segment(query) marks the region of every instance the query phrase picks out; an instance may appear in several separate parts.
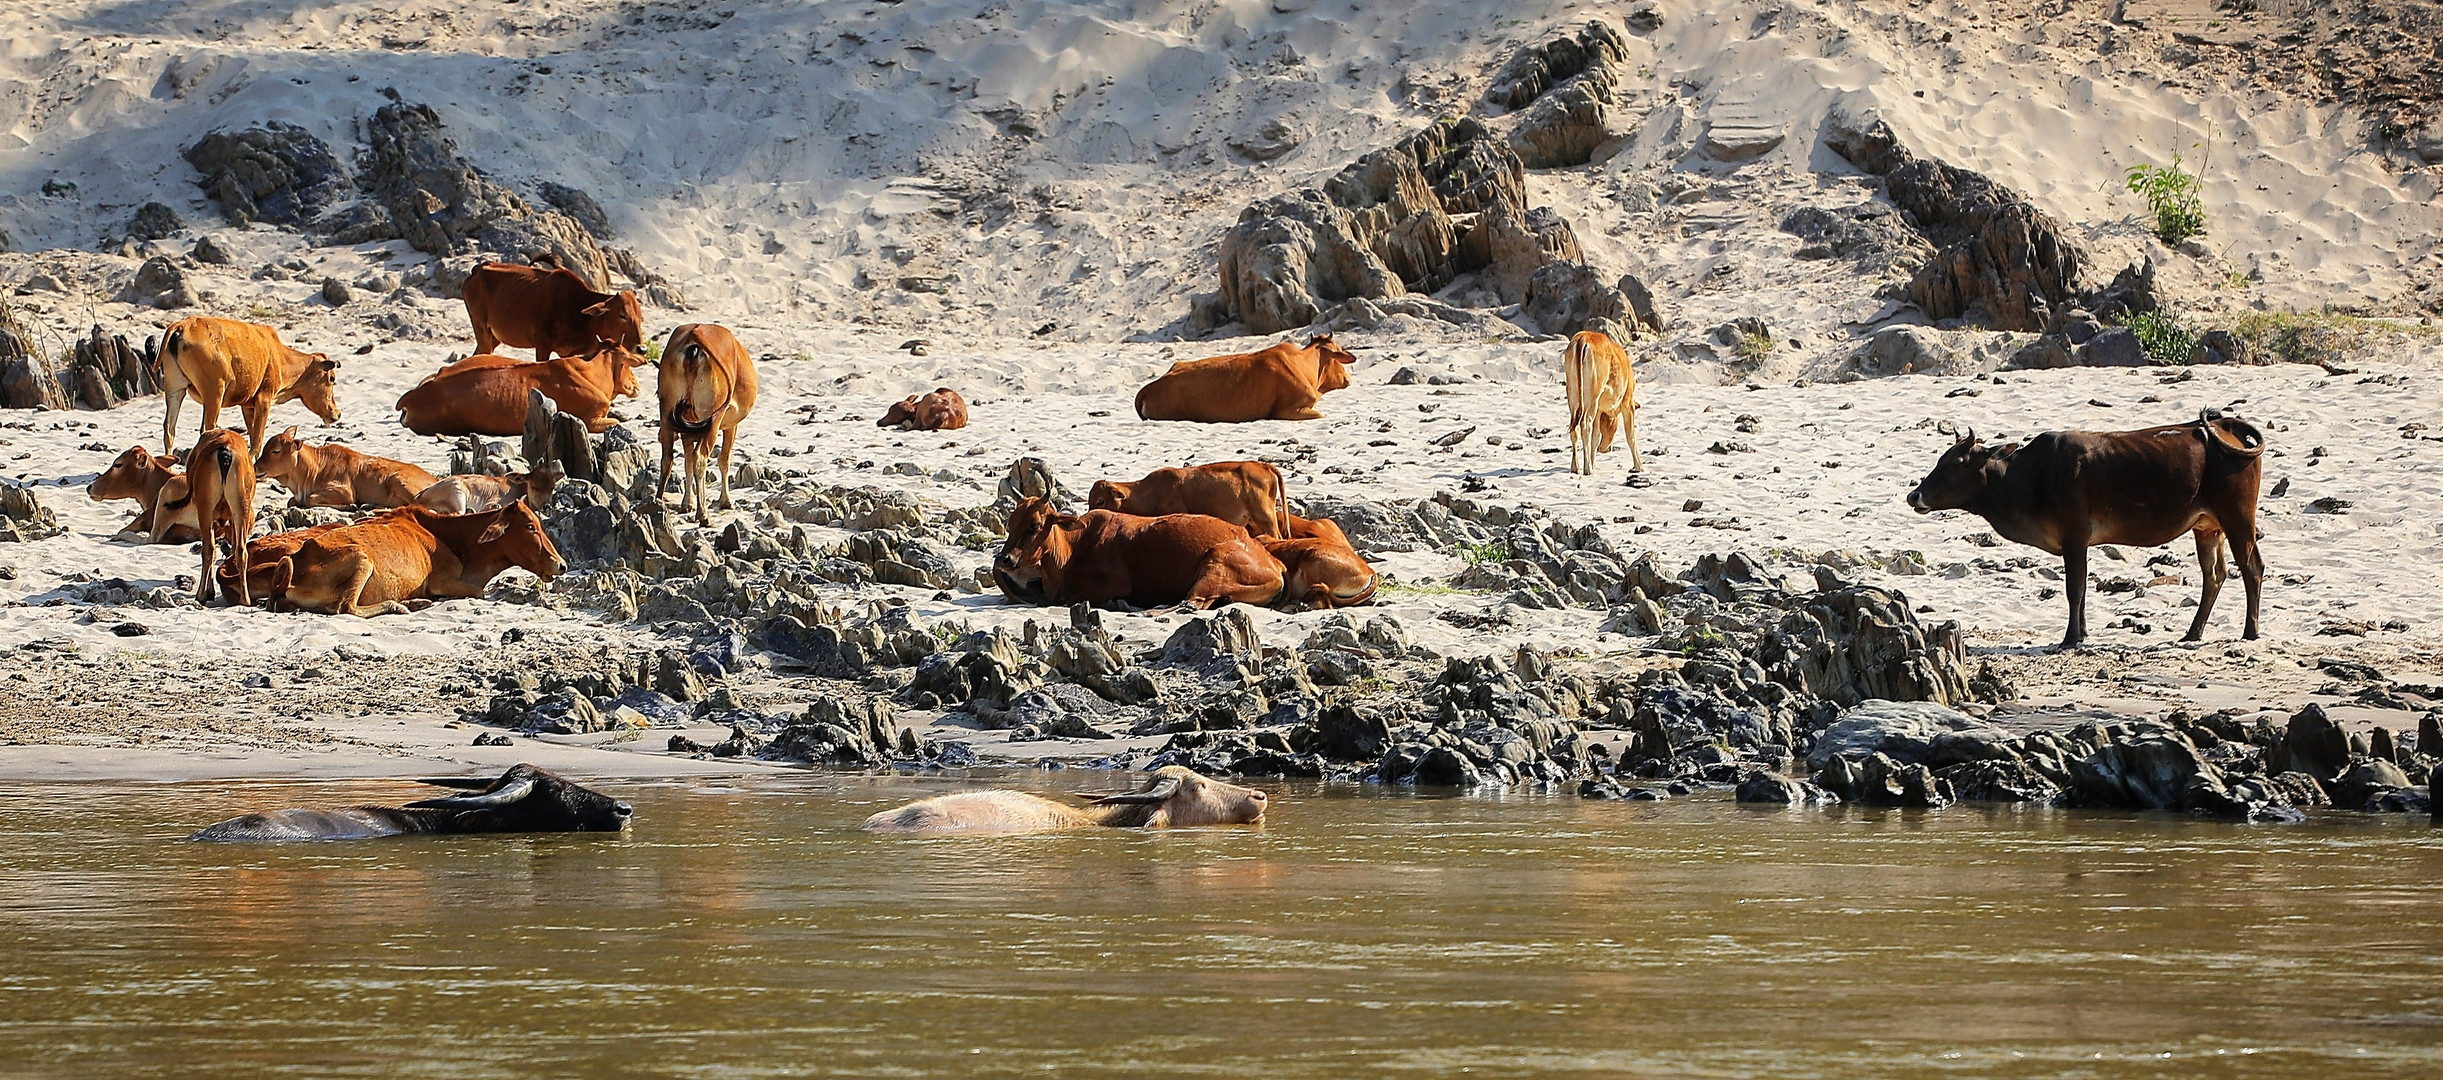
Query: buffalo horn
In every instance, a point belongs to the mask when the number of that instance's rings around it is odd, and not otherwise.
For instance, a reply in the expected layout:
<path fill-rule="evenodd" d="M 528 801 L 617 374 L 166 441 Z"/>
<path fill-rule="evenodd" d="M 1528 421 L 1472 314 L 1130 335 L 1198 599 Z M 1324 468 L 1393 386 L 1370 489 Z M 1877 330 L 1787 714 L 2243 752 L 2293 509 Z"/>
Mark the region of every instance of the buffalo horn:
<path fill-rule="evenodd" d="M 1957 425 L 1952 420 L 1942 420 L 1935 423 L 1935 429 L 1938 434 L 1957 436 Z"/>
<path fill-rule="evenodd" d="M 435 778 L 418 778 L 416 782 L 428 785 L 479 791 L 487 789 L 496 782 L 494 778 L 480 777 L 437 777 Z"/>
<path fill-rule="evenodd" d="M 1182 785 L 1183 779 L 1176 775 L 1159 778 L 1152 787 L 1139 792 L 1089 797 L 1089 801 L 1097 805 L 1122 804 L 1146 804 L 1163 802 L 1173 796 Z"/>
<path fill-rule="evenodd" d="M 423 800 L 407 804 L 409 808 L 423 808 L 453 810 L 473 810 L 494 809 L 512 804 L 528 796 L 536 786 L 533 779 L 522 779 L 495 790 L 478 795 L 460 796 Z"/>

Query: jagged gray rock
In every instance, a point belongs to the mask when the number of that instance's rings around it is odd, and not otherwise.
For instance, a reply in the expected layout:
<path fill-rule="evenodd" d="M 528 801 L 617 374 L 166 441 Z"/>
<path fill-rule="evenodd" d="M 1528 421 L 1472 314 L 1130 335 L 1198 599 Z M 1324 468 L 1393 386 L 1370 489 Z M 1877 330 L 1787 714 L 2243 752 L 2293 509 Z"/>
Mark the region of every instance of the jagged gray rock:
<path fill-rule="evenodd" d="M 194 306 L 199 301 L 183 270 L 168 256 L 156 256 L 146 260 L 115 298 L 121 302 L 167 309 L 174 309 Z"/>
<path fill-rule="evenodd" d="M 204 176 L 201 185 L 219 205 L 230 224 L 242 226 L 257 220 L 282 225 L 301 226 L 313 223 L 353 196 L 344 167 L 328 145 L 296 125 L 273 121 L 263 126 L 235 132 L 212 132 L 186 150 L 184 157 Z"/>

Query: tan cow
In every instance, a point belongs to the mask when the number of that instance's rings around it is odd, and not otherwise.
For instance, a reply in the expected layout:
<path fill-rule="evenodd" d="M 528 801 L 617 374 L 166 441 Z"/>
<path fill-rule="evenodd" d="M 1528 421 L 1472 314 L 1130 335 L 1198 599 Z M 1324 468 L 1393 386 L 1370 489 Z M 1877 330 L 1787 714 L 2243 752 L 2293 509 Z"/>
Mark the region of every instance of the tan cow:
<path fill-rule="evenodd" d="M 583 278 L 566 268 L 489 263 L 477 266 L 461 290 L 476 340 L 476 354 L 494 354 L 501 345 L 535 349 L 538 363 L 559 355 L 590 355 L 609 345 L 634 354 L 642 351 L 642 310 L 635 293 L 624 290 L 615 294 L 593 289 Z M 632 396 L 638 389 L 632 385 L 621 393 Z"/>
<path fill-rule="evenodd" d="M 1243 422 L 1267 419 L 1303 420 L 1321 417 L 1315 407 L 1323 393 L 1350 386 L 1346 367 L 1355 357 L 1336 345 L 1327 333 L 1310 338 L 1303 348 L 1286 341 L 1260 351 L 1178 363 L 1139 392 L 1134 406 L 1142 419 L 1211 422 Z"/>
<path fill-rule="evenodd" d="M 354 523 L 332 523 L 312 526 L 305 529 L 273 533 L 250 540 L 246 547 L 243 559 L 233 557 L 222 560 L 215 571 L 221 588 L 232 593 L 242 588 L 239 579 L 242 570 L 245 578 L 244 586 L 251 594 L 274 598 L 273 607 L 279 608 L 277 597 L 283 581 L 279 576 L 282 562 L 297 551 L 307 539 L 352 525 L 387 519 L 398 511 L 388 511 Z"/>
<path fill-rule="evenodd" d="M 1142 607 L 1175 603 L 1188 610 L 1200 610 L 1222 602 L 1269 603 L 1279 596 L 1285 579 L 1281 564 L 1241 527 L 1205 515 L 1181 514 L 1147 518 L 1096 510 L 1081 516 L 1059 515 L 1044 499 L 1027 499 L 1011 511 L 1008 536 L 995 562 L 994 575 L 1010 602 L 1046 602 L 1055 604 L 1127 602 Z"/>
<path fill-rule="evenodd" d="M 862 827 L 868 832 L 1009 834 L 1045 832 L 1097 827 L 1172 828 L 1259 822 L 1268 802 L 1262 791 L 1213 780 L 1182 766 L 1162 766 L 1144 788 L 1134 793 L 1103 796 L 1078 796 L 1089 804 L 1080 808 L 1013 791 L 966 792 L 926 799 L 870 816 Z"/>
<path fill-rule="evenodd" d="M 115 536 L 145 535 L 149 539 L 156 512 L 164 503 L 171 505 L 173 515 L 185 512 L 165 535 L 171 543 L 187 543 L 197 540 L 187 485 L 173 457 L 154 455 L 138 444 L 123 452 L 106 471 L 88 484 L 87 495 L 93 500 L 133 499 L 140 505 L 136 514 Z"/>
<path fill-rule="evenodd" d="M 920 431 L 961 429 L 967 426 L 969 418 L 967 401 L 956 391 L 947 387 L 941 387 L 920 397 L 913 395 L 891 406 L 876 426 Z"/>
<path fill-rule="evenodd" d="M 1589 330 L 1576 333 L 1565 348 L 1564 361 L 1573 473 L 1592 474 L 1597 453 L 1611 451 L 1616 434 L 1624 434 L 1632 455 L 1632 470 L 1643 472 L 1635 431 L 1635 371 L 1626 353 L 1605 333 Z"/>
<path fill-rule="evenodd" d="M 1307 519 L 1286 513 L 1287 535 L 1289 539 L 1320 539 L 1327 540 L 1344 547 L 1354 547 L 1344 531 L 1333 520 L 1326 518 Z"/>
<path fill-rule="evenodd" d="M 599 433 L 610 428 L 609 407 L 623 380 L 634 383 L 633 367 L 643 362 L 641 355 L 605 346 L 587 357 L 562 356 L 547 362 L 527 363 L 495 355 L 477 355 L 450 365 L 429 376 L 401 396 L 397 404 L 404 425 L 420 435 L 523 435 L 531 391 L 539 391 L 564 411 L 585 420 L 590 432 Z"/>
<path fill-rule="evenodd" d="M 529 472 L 499 475 L 461 474 L 444 477 L 416 496 L 415 503 L 442 514 L 457 515 L 497 509 L 513 501 L 521 501 L 539 514 L 549 508 L 557 483 L 564 478 L 564 470 L 557 462 L 547 462 L 543 467 Z"/>
<path fill-rule="evenodd" d="M 341 445 L 308 446 L 298 439 L 295 426 L 268 440 L 254 465 L 258 478 L 277 481 L 291 492 L 291 505 L 297 507 L 362 505 L 389 509 L 408 504 L 437 481 L 429 472 L 413 464 L 365 454 Z"/>
<path fill-rule="evenodd" d="M 245 422 L 250 462 L 266 438 L 269 412 L 273 405 L 298 399 L 327 423 L 336 423 L 342 415 L 334 390 L 338 363 L 321 353 L 305 353 L 286 346 L 271 326 L 199 315 L 174 322 L 165 331 L 160 352 L 160 375 L 166 407 L 164 446 L 178 446 L 176 431 L 183 400 L 192 395 L 201 406 L 204 431 L 216 429 L 221 408 L 238 407 Z"/>
<path fill-rule="evenodd" d="M 1097 481 L 1089 491 L 1089 508 L 1147 517 L 1182 513 L 1203 514 L 1239 525 L 1256 537 L 1288 537 L 1283 479 L 1277 467 L 1257 461 L 1231 461 L 1187 467 L 1157 469 L 1135 482 Z"/>
<path fill-rule="evenodd" d="M 307 538 L 275 568 L 275 600 L 309 610 L 363 617 L 414 610 L 409 601 L 480 596 L 491 579 L 512 566 L 524 567 L 548 582 L 565 566 L 537 516 L 520 502 L 479 514 L 446 516 L 412 505 Z"/>
<path fill-rule="evenodd" d="M 239 433 L 228 429 L 207 430 L 189 456 L 190 467 L 187 477 L 198 528 L 202 559 L 197 588 L 199 600 L 208 603 L 214 599 L 216 583 L 214 568 L 221 539 L 227 538 L 231 557 L 243 563 L 255 521 L 255 477 L 251 459 L 243 451 Z M 164 515 L 156 514 L 153 537 L 155 544 L 166 540 L 171 524 Z M 243 575 L 238 580 L 237 604 L 248 607 L 253 599 Z"/>
<path fill-rule="evenodd" d="M 731 460 L 738 426 L 756 404 L 758 379 L 754 362 L 730 331 L 714 323 L 685 324 L 673 330 L 665 343 L 658 384 L 661 415 L 662 489 L 669 483 L 675 443 L 684 442 L 685 471 L 681 486 L 682 510 L 692 505 L 698 524 L 709 524 L 703 488 L 702 472 L 708 444 L 717 432 L 719 439 L 720 508 L 731 509 Z"/>
<path fill-rule="evenodd" d="M 1261 539 L 1267 551 L 1285 567 L 1285 585 L 1275 605 L 1288 610 L 1323 609 L 1364 605 L 1373 600 L 1380 578 L 1347 542 L 1323 538 Z"/>

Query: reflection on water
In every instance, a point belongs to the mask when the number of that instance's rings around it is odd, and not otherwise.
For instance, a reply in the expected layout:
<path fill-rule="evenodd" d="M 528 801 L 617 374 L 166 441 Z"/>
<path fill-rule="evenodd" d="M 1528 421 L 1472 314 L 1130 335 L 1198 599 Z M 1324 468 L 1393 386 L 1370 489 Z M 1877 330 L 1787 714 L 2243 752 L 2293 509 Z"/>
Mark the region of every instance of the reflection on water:
<path fill-rule="evenodd" d="M 299 784 L 17 787 L 0 803 L 0 1076 L 984 1076 L 1692 1076 L 2423 1076 L 2443 1065 L 2443 833 L 2416 819 L 2335 816 L 2288 828 L 2031 809 L 1787 812 L 1698 799 L 1649 804 L 1431 798 L 1282 785 L 1266 827 L 988 839 L 908 839 L 852 831 L 868 813 L 946 785 L 900 778 L 797 776 L 693 786 L 595 783 L 638 807 L 631 836 L 421 838 L 285 846 L 184 844 L 185 832 L 247 809 L 416 798 L 413 784 Z M 1124 778 L 1068 773 L 1059 782 L 1118 789 Z"/>

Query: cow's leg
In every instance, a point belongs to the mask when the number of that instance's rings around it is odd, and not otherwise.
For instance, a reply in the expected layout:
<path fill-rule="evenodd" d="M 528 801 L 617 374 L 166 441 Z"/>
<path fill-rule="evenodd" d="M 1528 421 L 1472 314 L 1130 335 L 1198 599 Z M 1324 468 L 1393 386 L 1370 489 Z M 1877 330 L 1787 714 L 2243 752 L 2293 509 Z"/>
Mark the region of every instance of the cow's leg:
<path fill-rule="evenodd" d="M 207 605 L 213 602 L 217 591 L 214 576 L 218 530 L 211 519 L 210 513 L 206 512 L 203 518 L 203 527 L 200 531 L 201 566 L 197 594 L 199 602 Z M 237 556 L 243 558 L 242 549 Z"/>
<path fill-rule="evenodd" d="M 2066 649 L 2075 648 L 2082 644 L 2086 636 L 2085 611 L 2088 559 L 2087 546 L 2082 542 L 2074 542 L 2065 546 L 2063 553 L 2065 587 L 2069 609 L 2068 626 L 2059 648 Z"/>
<path fill-rule="evenodd" d="M 731 464 L 736 434 L 735 425 L 724 429 L 721 434 L 721 444 L 719 452 L 719 472 L 721 491 L 721 507 L 726 510 L 735 509 L 731 491 Z"/>
<path fill-rule="evenodd" d="M 1610 452 L 1613 448 L 1617 437 L 1618 417 L 1615 411 L 1598 409 L 1596 416 L 1597 453 Z"/>
<path fill-rule="evenodd" d="M 472 326 L 476 340 L 475 355 L 494 354 L 501 341 L 487 324 L 478 321 Z"/>
<path fill-rule="evenodd" d="M 687 505 L 692 508 L 699 525 L 709 525 L 709 519 L 706 509 L 706 495 L 702 474 L 709 447 L 709 438 L 689 438 L 686 447 L 686 479 L 689 495 Z"/>
<path fill-rule="evenodd" d="M 2233 560 L 2238 564 L 2246 595 L 2246 608 L 2243 637 L 2252 641 L 2259 637 L 2259 613 L 2264 567 L 2260 545 L 2251 520 L 2244 524 L 2236 524 L 2226 527 Z"/>
<path fill-rule="evenodd" d="M 2193 531 L 2202 582 L 2202 589 L 2197 613 L 2183 641 L 2200 641 L 2222 587 L 2228 568 L 2224 553 L 2224 534 L 2218 530 L 2202 526 Z"/>
<path fill-rule="evenodd" d="M 657 500 L 666 501 L 661 498 L 667 493 L 672 475 L 672 468 L 674 457 L 674 435 L 665 416 L 660 439 L 662 452 L 661 465 L 657 487 Z M 685 488 L 682 482 L 681 489 L 683 506 Z"/>
<path fill-rule="evenodd" d="M 362 552 L 352 550 L 344 553 L 336 563 L 343 582 L 335 598 L 332 609 L 335 614 L 347 614 L 362 618 L 383 613 L 385 605 L 368 605 L 363 602 L 363 594 L 369 583 L 375 569 L 373 560 Z"/>
<path fill-rule="evenodd" d="M 167 372 L 176 370 L 174 366 L 167 366 L 165 370 L 163 390 L 166 408 L 164 424 L 164 437 L 161 453 L 169 456 L 175 453 L 176 445 L 175 439 L 179 416 L 186 393 L 183 383 L 172 385 Z"/>
<path fill-rule="evenodd" d="M 198 402 L 202 415 L 202 423 L 199 433 L 199 442 L 202 435 L 218 428 L 218 419 L 221 408 L 217 396 L 199 398 Z M 165 448 L 165 453 L 175 454 L 175 447 Z M 191 459 L 187 466 L 192 470 L 194 463 Z"/>
<path fill-rule="evenodd" d="M 250 460 L 259 460 L 263 443 L 267 438 L 268 413 L 271 407 L 271 399 L 267 394 L 251 399 L 239 407 L 246 423 Z"/>
<path fill-rule="evenodd" d="M 1633 400 L 1627 403 L 1622 413 L 1621 427 L 1626 441 L 1632 455 L 1632 470 L 1638 472 L 1642 472 L 1642 460 L 1637 443 L 1635 426 L 1636 420 L 1636 407 Z"/>

